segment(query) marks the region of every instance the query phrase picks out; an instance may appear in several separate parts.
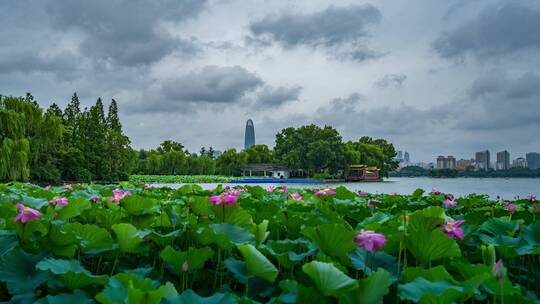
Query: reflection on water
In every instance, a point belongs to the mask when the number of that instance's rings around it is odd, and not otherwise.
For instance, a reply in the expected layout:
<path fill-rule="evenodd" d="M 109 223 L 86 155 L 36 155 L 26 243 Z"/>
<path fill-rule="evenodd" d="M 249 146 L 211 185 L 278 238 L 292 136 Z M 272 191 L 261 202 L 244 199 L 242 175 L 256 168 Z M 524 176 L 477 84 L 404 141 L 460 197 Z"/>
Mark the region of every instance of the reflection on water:
<path fill-rule="evenodd" d="M 292 188 L 309 188 L 314 189 L 329 186 L 333 187 L 344 186 L 352 191 L 357 191 L 361 190 L 372 193 L 391 193 L 396 192 L 400 194 L 411 194 L 415 189 L 420 188 L 430 192 L 433 187 L 445 193 L 451 193 L 457 196 L 464 196 L 472 193 L 481 194 L 486 194 L 493 198 L 497 196 L 507 199 L 512 199 L 516 196 L 524 197 L 528 194 L 540 194 L 540 179 L 528 178 L 459 178 L 438 179 L 422 177 L 418 178 L 390 178 L 382 182 L 356 183 L 338 183 L 316 184 L 284 184 Z M 174 188 L 178 188 L 184 184 L 152 184 L 152 186 L 159 187 L 164 186 Z M 215 183 L 203 183 L 199 185 L 206 189 L 213 189 L 219 184 Z M 263 187 L 274 186 L 282 186 L 283 184 L 257 184 Z M 240 184 L 230 184 L 228 185 L 235 186 Z"/>

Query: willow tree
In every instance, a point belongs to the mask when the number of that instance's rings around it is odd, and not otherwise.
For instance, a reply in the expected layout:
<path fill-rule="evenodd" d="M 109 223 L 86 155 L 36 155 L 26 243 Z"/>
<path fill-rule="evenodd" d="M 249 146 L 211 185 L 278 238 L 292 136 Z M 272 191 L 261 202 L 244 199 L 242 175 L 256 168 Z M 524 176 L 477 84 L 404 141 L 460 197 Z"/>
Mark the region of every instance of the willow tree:
<path fill-rule="evenodd" d="M 29 179 L 30 173 L 29 165 L 30 149 L 29 141 L 26 137 L 26 130 L 25 115 L 16 110 L 21 99 L 12 97 L 2 97 L 0 100 L 0 180 L 5 181 L 11 181 L 16 180 L 25 181 Z"/>

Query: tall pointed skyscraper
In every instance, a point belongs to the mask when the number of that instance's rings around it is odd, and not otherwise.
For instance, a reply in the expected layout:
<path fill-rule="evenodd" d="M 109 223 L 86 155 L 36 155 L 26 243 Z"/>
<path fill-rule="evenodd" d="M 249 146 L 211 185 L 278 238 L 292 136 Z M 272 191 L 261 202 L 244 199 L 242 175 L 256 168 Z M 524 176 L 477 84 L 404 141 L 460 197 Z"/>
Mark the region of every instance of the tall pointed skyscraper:
<path fill-rule="evenodd" d="M 254 145 L 255 145 L 255 133 L 253 121 L 250 119 L 248 119 L 246 123 L 245 134 L 245 140 L 244 149 L 247 149 Z"/>

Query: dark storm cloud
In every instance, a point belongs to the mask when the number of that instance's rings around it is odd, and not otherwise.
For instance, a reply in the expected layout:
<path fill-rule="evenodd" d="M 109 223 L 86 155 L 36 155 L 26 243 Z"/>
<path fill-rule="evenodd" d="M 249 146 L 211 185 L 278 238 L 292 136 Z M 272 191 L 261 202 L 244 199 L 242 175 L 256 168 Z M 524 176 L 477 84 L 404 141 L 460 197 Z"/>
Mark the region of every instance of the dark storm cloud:
<path fill-rule="evenodd" d="M 298 100 L 303 87 L 281 87 L 273 88 L 275 87 L 266 86 L 257 94 L 257 98 L 256 104 L 261 106 L 268 107 L 278 107 L 288 102 Z"/>
<path fill-rule="evenodd" d="M 375 81 L 375 85 L 382 88 L 395 87 L 401 87 L 408 76 L 401 74 L 387 74 Z"/>
<path fill-rule="evenodd" d="M 472 109 L 476 109 L 475 115 L 474 119 L 463 119 L 460 125 L 464 128 L 474 128 L 498 130 L 508 128 L 524 128 L 530 126 L 540 127 L 540 121 L 539 117 L 540 109 L 540 74 L 537 72 L 527 72 L 517 75 L 508 75 L 500 71 L 493 71 L 493 72 L 477 79 L 473 84 L 469 92 Z"/>
<path fill-rule="evenodd" d="M 168 81 L 163 86 L 163 91 L 166 97 L 177 102 L 195 102 L 218 103 L 230 103 L 239 101 L 244 95 L 262 85 L 263 81 L 255 74 L 239 66 L 228 67 L 206 66 L 200 70 L 192 72 Z"/>
<path fill-rule="evenodd" d="M 164 22 L 179 23 L 196 17 L 204 9 L 206 1 L 196 0 L 170 1 L 109 1 L 105 0 L 91 1 L 79 1 L 61 0 L 50 2 L 47 10 L 51 17 L 53 26 L 57 30 L 75 30 L 82 34 L 81 52 L 90 57 L 128 66 L 144 65 L 158 61 L 165 56 L 176 51 L 182 54 L 194 54 L 199 50 L 197 45 L 189 39 L 181 39 L 173 36 L 165 29 Z"/>
<path fill-rule="evenodd" d="M 16 50 L 12 49 L 4 50 L 0 49 L 0 74 L 16 72 L 31 73 L 29 72 L 54 73 L 62 74 L 65 77 L 72 75 L 73 69 L 81 62 L 81 58 L 75 54 L 65 51 L 60 53 L 52 54 L 40 53 L 35 50 L 25 49 L 24 50 L 20 49 Z M 15 56 L 10 56 L 14 53 L 18 54 Z"/>
<path fill-rule="evenodd" d="M 433 44 L 434 49 L 443 57 L 448 58 L 459 58 L 469 53 L 479 57 L 486 56 L 493 56 L 505 54 L 515 51 L 532 48 L 537 50 L 540 46 L 540 7 L 529 1 L 505 1 L 504 3 L 487 7 L 479 13 L 475 19 L 464 23 L 454 29 L 443 32 Z"/>
<path fill-rule="evenodd" d="M 377 57 L 381 55 L 366 46 L 366 39 L 369 35 L 369 27 L 379 23 L 382 17 L 380 11 L 372 5 L 352 5 L 347 7 L 336 7 L 332 6 L 324 10 L 310 14 L 291 14 L 285 13 L 278 15 L 270 15 L 260 20 L 254 21 L 250 24 L 250 30 L 254 37 L 248 37 L 248 41 L 260 40 L 263 46 L 270 41 L 277 42 L 285 48 L 291 48 L 299 46 L 305 46 L 315 48 L 323 47 L 330 52 L 337 52 L 336 57 L 341 58 L 346 58 L 361 61 Z"/>

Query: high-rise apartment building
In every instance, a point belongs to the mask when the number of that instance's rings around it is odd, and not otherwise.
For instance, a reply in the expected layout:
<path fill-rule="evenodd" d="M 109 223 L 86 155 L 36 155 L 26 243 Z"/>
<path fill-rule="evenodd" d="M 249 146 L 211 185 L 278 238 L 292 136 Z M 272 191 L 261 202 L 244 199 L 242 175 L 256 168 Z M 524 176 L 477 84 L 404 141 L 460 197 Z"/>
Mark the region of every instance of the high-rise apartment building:
<path fill-rule="evenodd" d="M 439 169 L 455 169 L 456 167 L 456 160 L 454 156 L 450 156 L 446 157 L 442 156 L 438 156 L 436 162 L 436 168 Z"/>
<path fill-rule="evenodd" d="M 512 165 L 512 167 L 521 168 L 527 168 L 527 162 L 525 158 L 521 157 L 520 157 L 513 160 Z"/>
<path fill-rule="evenodd" d="M 509 152 L 505 150 L 506 151 L 497 152 L 496 157 L 497 157 L 496 166 L 496 170 L 506 170 L 510 168 L 510 154 Z"/>
<path fill-rule="evenodd" d="M 482 170 L 486 171 L 490 169 L 490 152 L 487 150 L 484 151 L 476 152 L 475 156 L 476 170 Z"/>
<path fill-rule="evenodd" d="M 526 154 L 527 167 L 531 169 L 539 169 L 540 167 L 540 153 L 535 152 L 531 152 Z"/>

